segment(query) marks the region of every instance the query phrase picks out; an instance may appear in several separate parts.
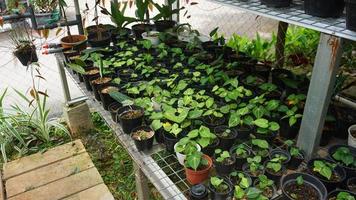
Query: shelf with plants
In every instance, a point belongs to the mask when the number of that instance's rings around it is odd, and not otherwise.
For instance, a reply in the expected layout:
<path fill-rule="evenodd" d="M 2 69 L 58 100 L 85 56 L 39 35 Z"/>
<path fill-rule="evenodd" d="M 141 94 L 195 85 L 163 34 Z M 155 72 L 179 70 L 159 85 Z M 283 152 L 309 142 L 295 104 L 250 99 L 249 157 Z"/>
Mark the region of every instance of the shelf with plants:
<path fill-rule="evenodd" d="M 324 184 L 334 178 L 344 177 L 345 173 L 355 173 L 355 164 L 354 148 L 349 146 L 331 148 L 329 155 L 334 159 L 323 165 L 319 162 L 307 164 L 305 153 L 295 145 L 305 103 L 309 81 L 305 76 L 297 75 L 286 69 L 275 69 L 268 61 L 270 44 L 259 39 L 253 40 L 253 46 L 268 46 L 268 49 L 254 49 L 244 52 L 231 47 L 231 43 L 218 34 L 216 29 L 211 32 L 209 41 L 202 40 L 199 34 L 188 25 L 175 25 L 150 37 L 142 37 L 121 23 L 116 23 L 115 33 L 123 29 L 126 34 L 118 34 L 111 38 L 112 45 L 85 49 L 74 56 L 67 56 L 67 65 L 85 93 L 93 99 L 92 104 L 116 133 L 123 145 L 148 178 L 166 198 L 174 197 L 183 199 L 189 195 L 203 196 L 209 193 L 223 199 L 227 196 L 243 199 L 267 199 L 282 193 L 287 197 L 297 187 L 307 187 L 320 198 L 328 194 Z M 140 18 L 134 21 L 124 16 L 124 10 L 120 10 L 117 18 L 113 17 L 115 10 L 102 12 L 111 15 L 115 22 L 126 22 L 151 27 L 150 20 Z M 286 171 L 299 176 L 286 178 Z M 149 27 L 141 36 L 146 36 L 152 31 Z M 144 2 L 137 4 L 137 9 L 143 9 Z M 309 174 L 300 173 L 307 166 Z"/>

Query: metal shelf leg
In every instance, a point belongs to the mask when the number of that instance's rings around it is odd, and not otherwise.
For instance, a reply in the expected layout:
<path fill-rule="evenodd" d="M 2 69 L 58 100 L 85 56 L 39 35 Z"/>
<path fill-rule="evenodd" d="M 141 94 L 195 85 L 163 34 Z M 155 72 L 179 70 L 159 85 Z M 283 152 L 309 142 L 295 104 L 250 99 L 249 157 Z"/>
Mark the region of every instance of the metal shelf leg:
<path fill-rule="evenodd" d="M 305 151 L 307 159 L 311 158 L 315 149 L 319 144 L 324 124 L 334 85 L 337 71 L 342 53 L 342 39 L 337 37 L 321 33 L 320 40 L 313 70 L 309 89 L 306 102 L 302 121 L 297 144 L 301 149 Z"/>
<path fill-rule="evenodd" d="M 146 176 L 145 175 L 140 168 L 135 162 L 133 162 L 133 166 L 134 166 L 135 173 L 136 189 L 138 197 L 139 200 L 148 200 L 149 198 L 149 190 Z"/>
<path fill-rule="evenodd" d="M 278 25 L 278 29 L 276 47 L 275 46 L 276 56 L 276 67 L 279 68 L 283 68 L 284 64 L 284 60 L 285 60 L 284 56 L 285 42 L 286 33 L 289 25 L 288 23 L 282 22 L 280 21 Z"/>

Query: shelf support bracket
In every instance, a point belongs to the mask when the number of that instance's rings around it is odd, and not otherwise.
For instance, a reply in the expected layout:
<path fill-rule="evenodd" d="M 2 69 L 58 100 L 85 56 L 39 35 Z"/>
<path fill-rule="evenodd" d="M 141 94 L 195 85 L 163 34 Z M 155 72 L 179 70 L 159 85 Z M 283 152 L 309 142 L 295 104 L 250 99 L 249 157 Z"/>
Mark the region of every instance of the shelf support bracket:
<path fill-rule="evenodd" d="M 289 24 L 285 22 L 280 21 L 278 25 L 278 29 L 276 45 L 275 49 L 276 59 L 276 67 L 279 68 L 283 68 L 285 59 L 284 55 L 285 45 L 285 40 L 286 34 Z"/>
<path fill-rule="evenodd" d="M 306 159 L 310 159 L 313 155 L 315 148 L 319 146 L 321 136 L 328 108 L 331 98 L 338 68 L 341 56 L 342 56 L 342 39 L 338 37 L 322 33 L 321 34 L 318 49 L 313 69 L 305 106 L 301 126 L 299 133 L 297 144 L 306 154 Z"/>

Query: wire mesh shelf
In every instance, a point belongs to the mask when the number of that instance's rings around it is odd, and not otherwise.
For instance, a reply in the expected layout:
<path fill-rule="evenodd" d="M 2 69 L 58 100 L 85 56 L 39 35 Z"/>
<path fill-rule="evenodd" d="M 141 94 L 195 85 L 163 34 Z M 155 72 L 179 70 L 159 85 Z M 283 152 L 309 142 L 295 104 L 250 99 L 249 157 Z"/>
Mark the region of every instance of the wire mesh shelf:
<path fill-rule="evenodd" d="M 298 0 L 294 0 L 291 6 L 287 8 L 271 8 L 261 4 L 260 0 L 221 0 L 208 0 L 210 1 L 220 3 L 228 6 L 246 11 L 254 14 L 284 22 L 304 27 L 315 30 L 320 32 L 337 36 L 343 38 L 351 40 L 356 41 L 356 32 L 352 31 L 346 29 L 345 17 L 343 16 L 339 18 L 324 18 L 316 17 L 309 15 L 305 14 L 303 7 L 303 1 Z"/>

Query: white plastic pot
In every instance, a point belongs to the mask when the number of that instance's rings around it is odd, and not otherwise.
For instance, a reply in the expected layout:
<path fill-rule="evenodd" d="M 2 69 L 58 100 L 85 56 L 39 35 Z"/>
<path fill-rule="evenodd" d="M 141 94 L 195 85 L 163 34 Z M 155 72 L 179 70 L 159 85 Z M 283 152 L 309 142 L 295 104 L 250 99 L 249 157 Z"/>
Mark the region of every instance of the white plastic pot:
<path fill-rule="evenodd" d="M 352 136 L 351 131 L 356 131 L 356 124 L 351 126 L 348 128 L 348 145 L 352 147 L 356 148 L 356 138 Z"/>
<path fill-rule="evenodd" d="M 148 31 L 150 32 L 146 32 L 142 33 L 142 38 L 145 39 L 150 40 L 152 44 L 152 45 L 157 46 L 159 43 L 159 32 L 155 31 Z"/>
<path fill-rule="evenodd" d="M 184 165 L 184 163 L 186 156 L 185 154 L 182 154 L 178 152 L 176 152 L 176 148 L 178 144 L 177 142 L 174 146 L 174 150 L 175 150 L 178 161 L 183 167 Z M 201 148 L 199 144 L 195 145 L 197 146 L 197 150 L 200 151 L 201 151 Z"/>

